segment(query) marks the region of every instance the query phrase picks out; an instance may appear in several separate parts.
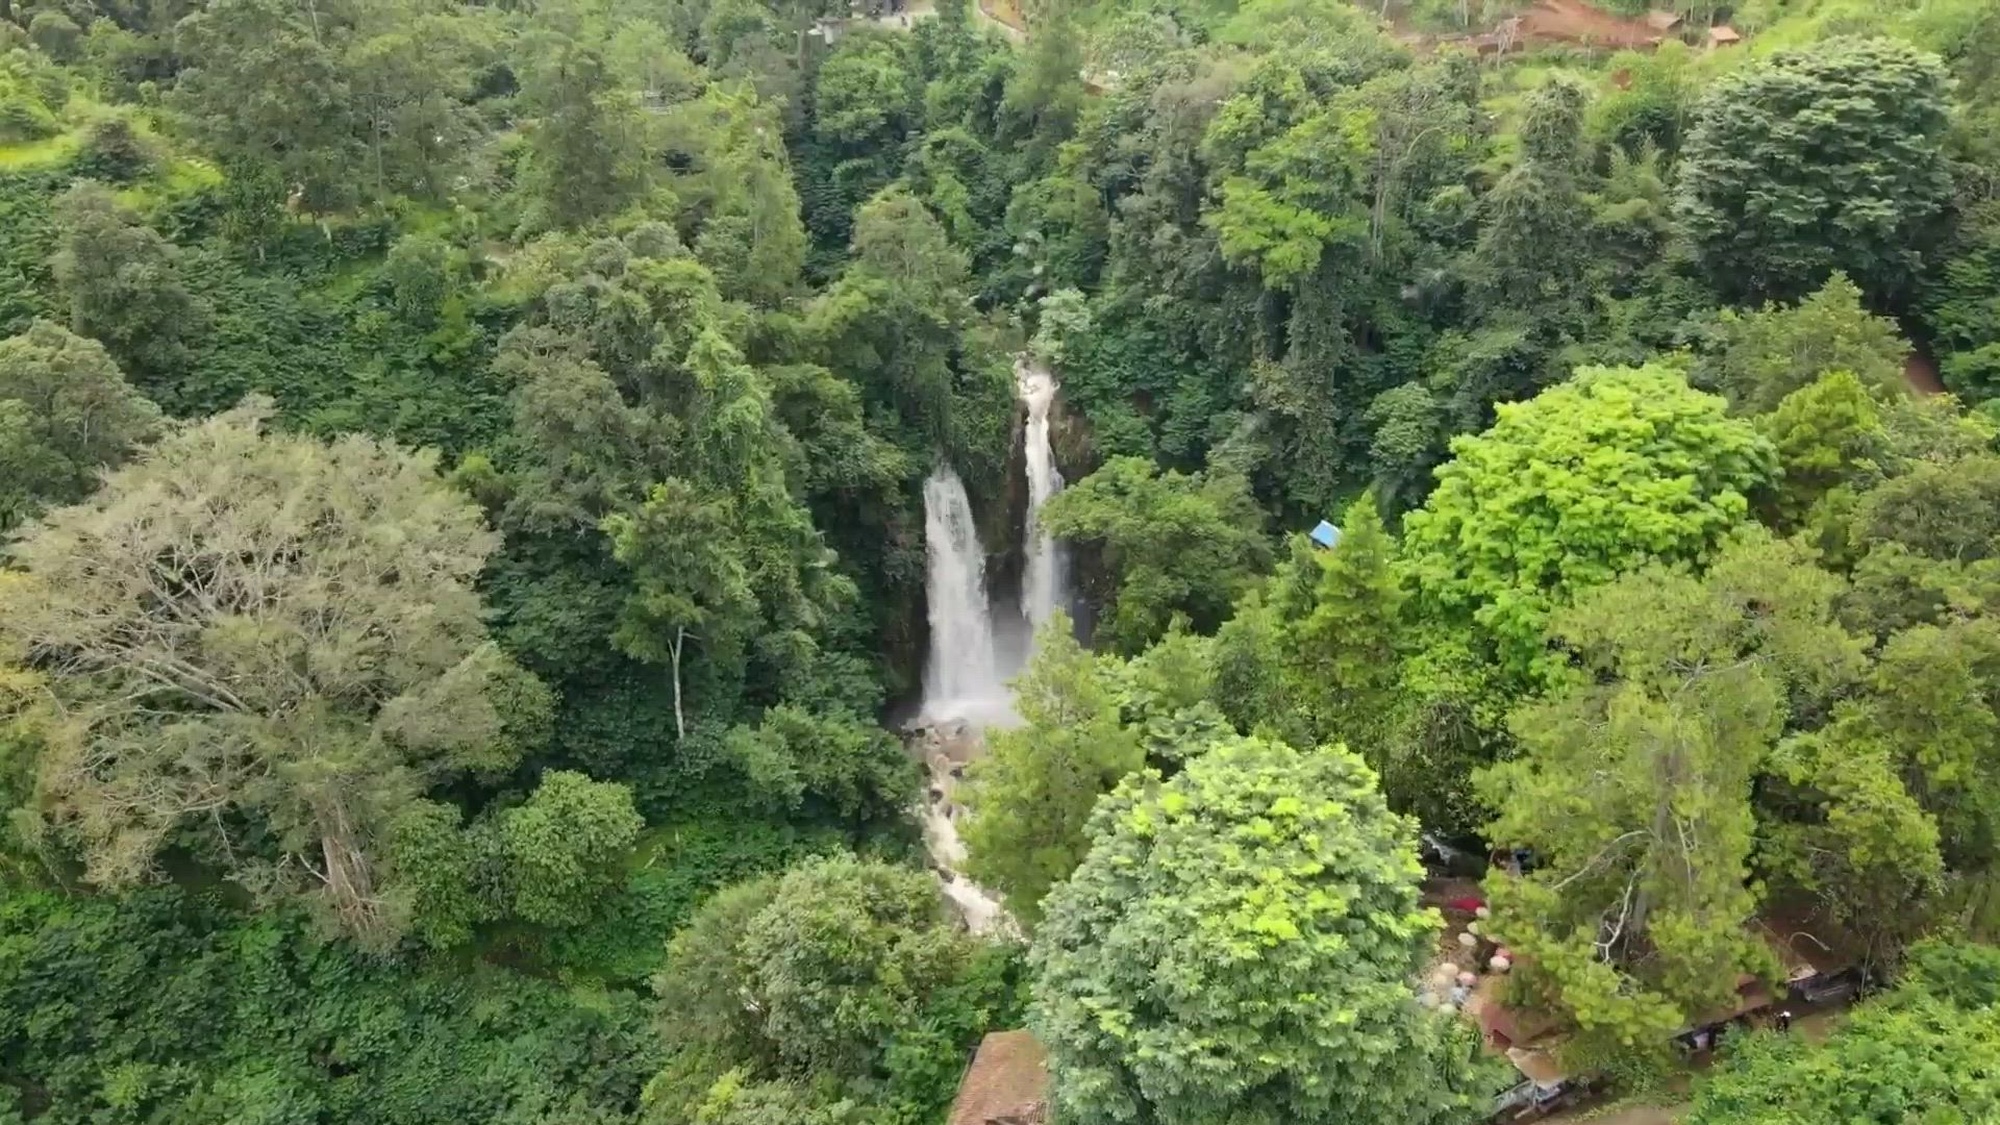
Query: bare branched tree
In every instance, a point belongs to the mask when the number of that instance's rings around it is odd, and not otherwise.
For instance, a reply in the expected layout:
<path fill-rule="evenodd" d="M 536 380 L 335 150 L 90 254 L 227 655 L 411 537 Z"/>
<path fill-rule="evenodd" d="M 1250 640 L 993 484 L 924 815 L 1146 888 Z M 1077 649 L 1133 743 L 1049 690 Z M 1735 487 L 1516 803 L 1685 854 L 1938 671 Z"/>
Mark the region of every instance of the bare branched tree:
<path fill-rule="evenodd" d="M 113 886 L 153 875 L 165 846 L 193 842 L 215 852 L 231 876 L 259 889 L 309 890 L 347 931 L 361 937 L 392 937 L 397 919 L 379 845 L 393 816 L 443 775 L 506 766 L 518 753 L 503 706 L 529 678 L 487 641 L 472 581 L 497 542 L 474 505 L 439 481 L 432 456 L 354 435 L 330 443 L 262 432 L 269 403 L 256 401 L 178 432 L 108 479 L 88 502 L 53 511 L 28 528 L 14 551 L 19 570 L 0 578 L 0 636 L 40 678 L 50 719 L 37 773 L 41 810 L 81 841 L 90 879 Z"/>

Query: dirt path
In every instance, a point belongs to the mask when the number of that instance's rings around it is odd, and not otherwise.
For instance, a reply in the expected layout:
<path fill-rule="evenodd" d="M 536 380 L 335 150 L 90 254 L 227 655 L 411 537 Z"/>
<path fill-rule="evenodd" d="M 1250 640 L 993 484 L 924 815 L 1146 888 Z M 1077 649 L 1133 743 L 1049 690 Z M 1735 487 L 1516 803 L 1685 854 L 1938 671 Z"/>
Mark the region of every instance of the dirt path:
<path fill-rule="evenodd" d="M 1397 40 L 1420 51 L 1448 45 L 1469 48 L 1480 54 L 1509 54 L 1535 45 L 1568 44 L 1609 50 L 1626 49 L 1652 50 L 1660 45 L 1668 35 L 1641 20 L 1618 16 L 1582 0 L 1536 0 L 1529 8 L 1484 30 L 1442 35 L 1404 25 L 1402 13 L 1393 21 Z"/>
<path fill-rule="evenodd" d="M 1005 37 L 1018 45 L 1027 39 L 1027 32 L 1017 6 L 1009 0 L 977 0 L 975 11 L 982 24 L 1000 30 Z"/>
<path fill-rule="evenodd" d="M 1620 17 L 1579 0 L 1540 0 L 1522 14 L 1518 39 L 1551 42 L 1566 42 L 1614 49 L 1655 47 L 1663 40 L 1663 33 L 1641 20 Z"/>
<path fill-rule="evenodd" d="M 1936 364 L 1928 357 L 1917 351 L 1912 351 L 1907 358 L 1904 367 L 1905 378 L 1912 388 L 1923 394 L 1943 394 L 1946 389 L 1941 380 Z"/>

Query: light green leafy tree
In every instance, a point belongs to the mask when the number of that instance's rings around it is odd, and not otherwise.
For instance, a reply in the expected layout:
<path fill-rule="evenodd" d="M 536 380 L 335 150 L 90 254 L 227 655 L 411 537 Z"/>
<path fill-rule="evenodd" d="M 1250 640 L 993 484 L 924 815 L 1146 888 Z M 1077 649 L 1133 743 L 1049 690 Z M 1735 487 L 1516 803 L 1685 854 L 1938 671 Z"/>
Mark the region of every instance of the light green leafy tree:
<path fill-rule="evenodd" d="M 1371 140 L 1349 123 L 1345 115 L 1330 110 L 1313 115 L 1247 157 L 1245 175 L 1231 176 L 1221 186 L 1220 205 L 1208 214 L 1222 250 L 1231 261 L 1253 265 L 1267 287 L 1285 289 L 1316 271 L 1329 245 L 1365 246 L 1370 232 L 1370 215 L 1361 196 Z"/>
<path fill-rule="evenodd" d="M 1903 943 L 1933 924 L 1946 880 L 1938 824 L 1905 782 L 1912 772 L 1906 749 L 1887 736 L 1875 712 L 1865 703 L 1842 704 L 1826 727 L 1784 739 L 1770 756 L 1760 791 L 1760 838 L 1756 865 L 1773 884 L 1811 894 L 1876 963 L 1891 963 Z"/>
<path fill-rule="evenodd" d="M 664 965 L 651 982 L 660 1002 L 661 1029 L 666 1040 L 698 1058 L 687 1060 L 699 1066 L 716 1061 L 726 1067 L 741 1062 L 770 1063 L 774 1046 L 762 1036 L 761 1012 L 745 1004 L 745 990 L 755 968 L 744 957 L 740 944 L 749 925 L 773 901 L 780 876 L 773 874 L 742 881 L 716 891 L 668 941 Z M 662 1096 L 678 1084 L 668 1079 L 655 1082 Z"/>
<path fill-rule="evenodd" d="M 1880 406 L 1856 376 L 1842 369 L 1828 374 L 1786 395 L 1773 410 L 1754 419 L 1759 432 L 1769 440 L 1776 454 L 1780 471 L 1764 513 L 1768 522 L 1783 532 L 1797 528 L 1817 503 L 1836 487 L 1864 487 L 1880 477 L 1888 443 Z"/>
<path fill-rule="evenodd" d="M 575 771 L 554 770 L 545 773 L 525 804 L 499 812 L 491 824 L 492 849 L 497 860 L 507 915 L 529 922 L 548 925 L 575 924 L 595 913 L 601 900 L 617 889 L 643 822 L 633 805 L 630 790 L 622 784 L 595 781 Z"/>
<path fill-rule="evenodd" d="M 615 898 L 642 824 L 626 785 L 596 782 L 576 771 L 547 771 L 525 802 L 487 814 L 466 827 L 459 809 L 442 801 L 416 800 L 397 817 L 389 837 L 388 857 L 397 875 L 410 933 L 432 948 L 447 949 L 469 940 L 479 924 L 497 921 L 560 928 L 584 927 L 603 915 L 603 905 Z"/>
<path fill-rule="evenodd" d="M 1736 1045 L 1711 1080 L 1701 1083 L 1688 1119 L 1689 1125 L 1809 1125 L 1829 1121 L 1921 1121 L 1949 1125 L 1989 1120 L 2000 1114 L 2000 1082 L 1989 1063 L 2000 1051 L 2000 1011 L 1991 984 L 2000 974 L 1989 946 L 1928 944 L 1915 952 L 1915 970 L 1896 990 L 1854 1009 L 1822 1043 L 1794 1035 L 1765 1033 Z"/>
<path fill-rule="evenodd" d="M 821 1074 L 862 1075 L 879 1058 L 890 1032 L 910 1024 L 930 992 L 955 977 L 971 953 L 971 940 L 954 925 L 934 877 L 929 872 L 841 856 L 806 862 L 780 879 L 769 905 L 750 921 L 741 939 L 741 954 L 755 967 L 749 990 L 762 1015 L 764 1031 L 782 1058 Z"/>
<path fill-rule="evenodd" d="M 1035 988 L 1029 1023 L 1049 1051 L 1054 1110 L 1063 1120 L 1173 1123 L 1236 1122 L 1446 1123 L 1482 1120 L 1496 1079 L 1461 1022 L 1420 1008 L 1412 988 L 1440 924 L 1435 913 L 1419 907 L 1413 823 L 1390 813 L 1360 757 L 1338 747 L 1303 752 L 1255 738 L 1219 741 L 1169 782 L 1150 772 L 1130 778 L 1099 806 L 1090 823 L 1091 852 L 1073 876 L 1050 894 L 1031 954 Z"/>
<path fill-rule="evenodd" d="M 1727 418 L 1722 399 L 1692 390 L 1678 370 L 1659 364 L 1638 368 L 1587 368 L 1528 402 L 1500 405 L 1496 423 L 1485 433 L 1453 440 L 1453 459 L 1438 469 L 1438 485 L 1424 507 L 1405 516 L 1403 558 L 1416 590 L 1416 610 L 1425 617 L 1473 626 L 1490 638 L 1507 673 L 1519 677 L 1548 662 L 1543 629 L 1549 613 L 1582 591 L 1652 562 L 1700 564 L 1749 516 L 1749 494 L 1772 478 L 1777 463 L 1769 445 L 1748 421 Z"/>

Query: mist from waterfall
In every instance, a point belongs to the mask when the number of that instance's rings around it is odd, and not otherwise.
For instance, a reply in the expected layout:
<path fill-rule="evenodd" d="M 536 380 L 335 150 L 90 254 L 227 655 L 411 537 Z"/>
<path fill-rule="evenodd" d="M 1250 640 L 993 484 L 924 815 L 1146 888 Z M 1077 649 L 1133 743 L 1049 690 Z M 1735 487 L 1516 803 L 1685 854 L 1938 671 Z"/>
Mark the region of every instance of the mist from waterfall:
<path fill-rule="evenodd" d="M 1050 436 L 1050 414 L 1056 391 L 1054 375 L 1046 369 L 1023 355 L 1016 368 L 1018 396 L 1028 409 L 1024 438 L 1028 498 L 1024 538 L 1025 556 L 1021 603 L 1022 613 L 1037 632 L 1057 609 L 1068 609 L 1066 561 L 1062 546 L 1039 528 L 1039 514 L 1045 502 L 1062 489 L 1065 482 L 1056 464 Z"/>
<path fill-rule="evenodd" d="M 923 715 L 929 719 L 963 719 L 977 723 L 1006 721 L 1012 717 L 1010 693 L 999 671 L 985 580 L 985 556 L 964 484 L 951 468 L 941 465 L 925 482 L 923 490 L 927 563 L 927 593 L 930 641 L 924 676 Z"/>

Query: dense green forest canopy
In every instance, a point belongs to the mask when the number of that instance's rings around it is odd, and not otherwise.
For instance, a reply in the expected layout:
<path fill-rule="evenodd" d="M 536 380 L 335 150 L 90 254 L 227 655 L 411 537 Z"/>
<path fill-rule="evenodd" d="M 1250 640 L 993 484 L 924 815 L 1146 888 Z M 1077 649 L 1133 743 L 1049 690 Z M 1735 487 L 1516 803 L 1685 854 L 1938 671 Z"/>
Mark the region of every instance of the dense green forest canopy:
<path fill-rule="evenodd" d="M 937 1125 L 974 1046 L 1025 1024 L 1047 1049 L 1062 1125 L 1481 1121 L 1506 1071 L 1416 985 L 1440 952 L 1417 842 L 1516 851 L 1535 862 L 1487 876 L 1488 930 L 1515 954 L 1509 994 L 1565 1031 L 1563 1063 L 1637 1087 L 1673 1064 L 1663 1044 L 1746 976 L 1775 976 L 1757 919 L 1810 915 L 1875 981 L 1897 981 L 1822 1044 L 1755 1037 L 1723 1061 L 1692 1109 L 1702 1125 L 1990 1119 L 2000 1098 L 2000 6 L 1994 0 L 1751 0 L 1667 5 L 1681 22 L 1640 36 L 1645 5 L 1611 0 L 1593 15 L 1624 38 L 1549 30 L 1558 7 L 1505 0 L 0 0 L 0 1123 Z M 949 800 L 902 722 L 916 707 L 931 632 L 926 479 L 958 479 L 998 587 L 1017 584 L 1041 534 L 1060 542 L 1075 580 L 1013 685 L 1014 724 L 990 732 Z M 1047 439 L 1068 486 L 1027 518 L 1019 364 L 1060 384 Z M 951 806 L 965 841 L 949 862 L 1005 901 L 1007 920 L 969 927 L 916 810 Z"/>

